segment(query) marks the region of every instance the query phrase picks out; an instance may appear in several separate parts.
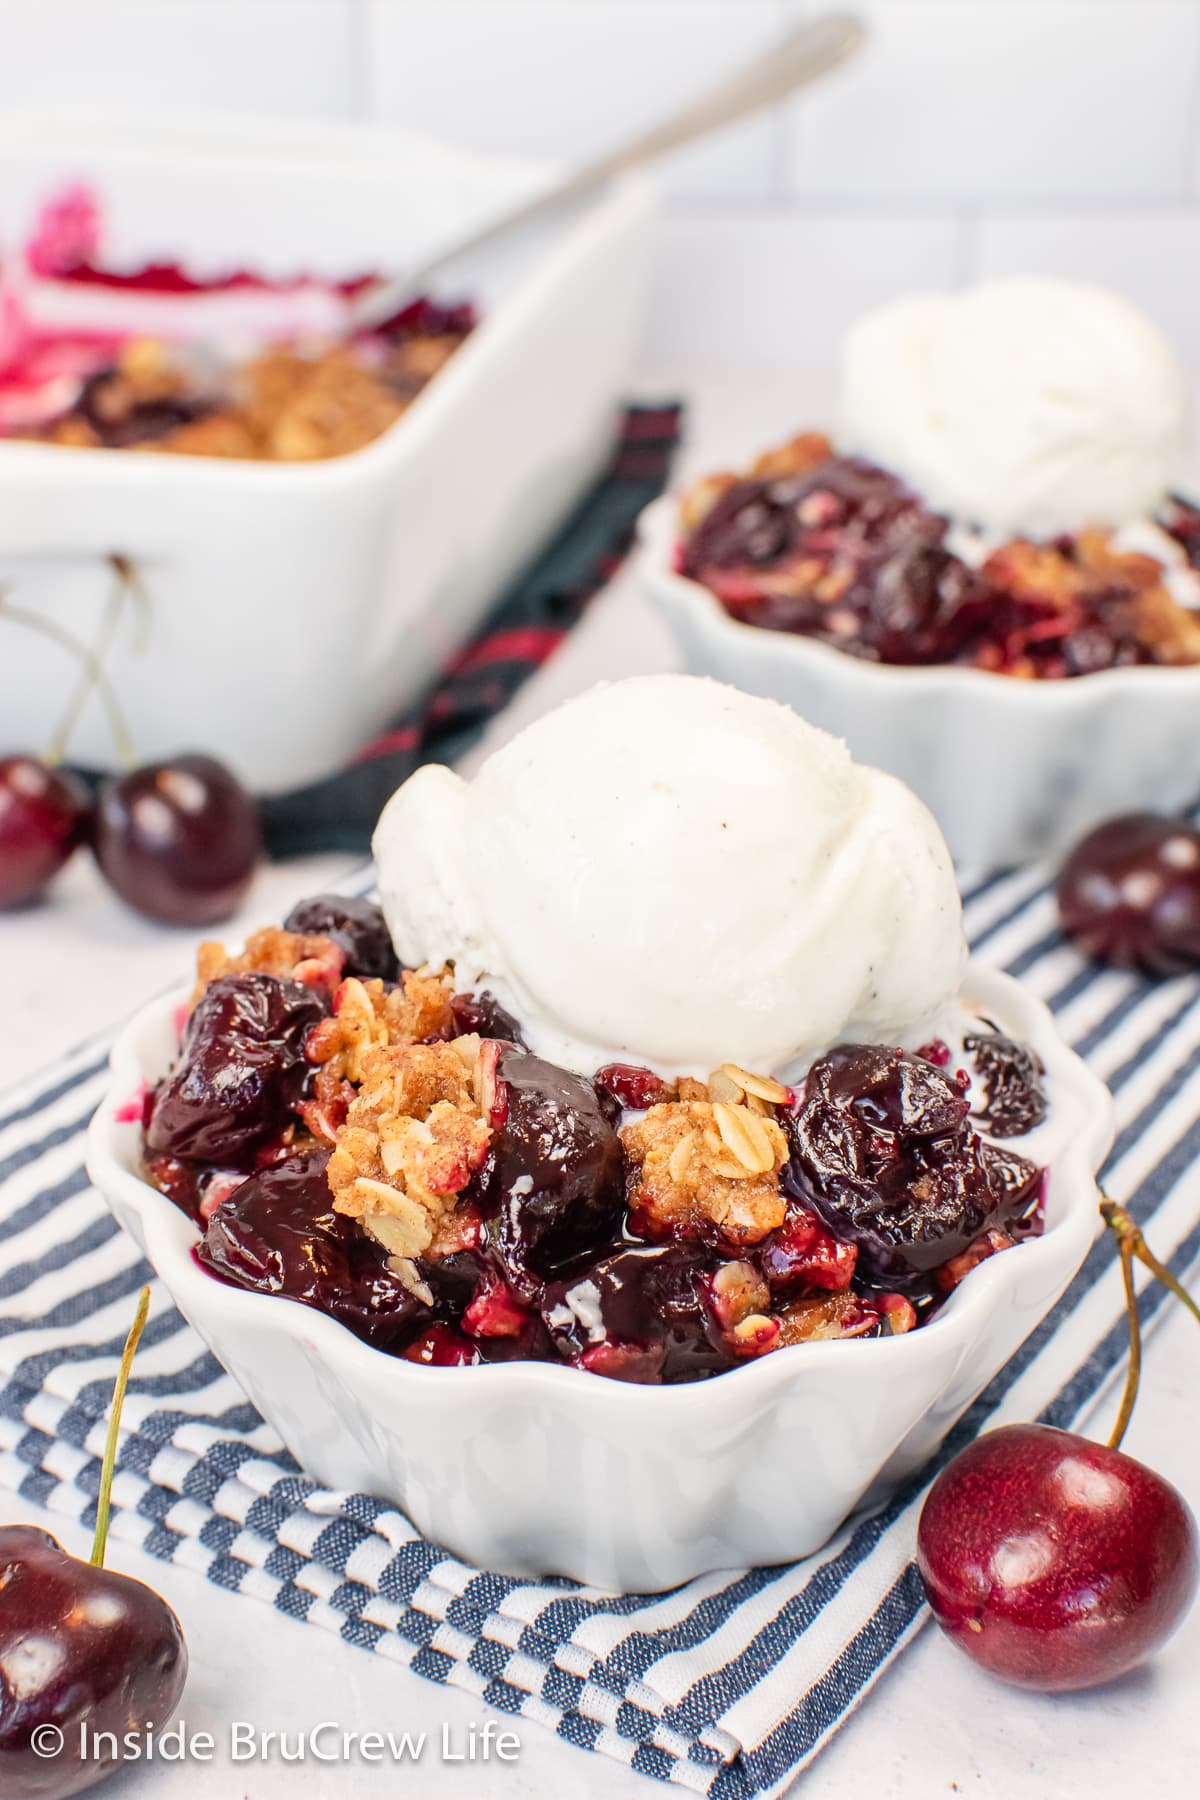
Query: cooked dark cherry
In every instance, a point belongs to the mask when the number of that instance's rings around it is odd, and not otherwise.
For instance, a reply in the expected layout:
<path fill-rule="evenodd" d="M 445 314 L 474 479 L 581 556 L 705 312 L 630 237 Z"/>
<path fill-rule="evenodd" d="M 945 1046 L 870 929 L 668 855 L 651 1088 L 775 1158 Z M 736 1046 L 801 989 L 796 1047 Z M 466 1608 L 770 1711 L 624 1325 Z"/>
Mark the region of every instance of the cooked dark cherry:
<path fill-rule="evenodd" d="M 223 977 L 210 983 L 188 1019 L 177 1064 L 153 1096 L 144 1139 L 150 1153 L 246 1169 L 253 1168 L 255 1153 L 285 1128 L 312 1072 L 304 1056 L 304 1040 L 311 1026 L 327 1012 L 326 1003 L 314 989 L 258 972 Z"/>
<path fill-rule="evenodd" d="M 334 1317 L 363 1339 L 383 1349 L 395 1349 L 411 1334 L 414 1323 L 428 1312 L 387 1268 L 385 1252 L 353 1221 L 334 1211 L 325 1172 L 329 1151 L 320 1150 L 297 1154 L 250 1177 L 215 1209 L 196 1251 L 197 1260 L 208 1270 L 239 1286 L 300 1301 Z"/>
<path fill-rule="evenodd" d="M 798 476 L 737 482 L 719 497 L 683 547 L 683 570 L 708 583 L 735 616 L 754 624 L 816 636 L 854 654 L 889 662 L 949 661 L 959 655 L 986 612 L 981 584 L 972 570 L 943 547 L 947 520 L 931 512 L 891 474 L 860 459 L 833 457 Z M 789 576 L 794 567 L 806 570 L 799 587 Z M 779 565 L 780 583 L 772 589 L 771 566 Z M 751 572 L 751 582 L 739 581 L 738 570 Z"/>
<path fill-rule="evenodd" d="M 758 1260 L 772 1292 L 788 1296 L 824 1291 L 840 1291 L 849 1286 L 855 1271 L 858 1253 L 855 1245 L 835 1238 L 808 1207 L 792 1205 L 784 1225 L 766 1239 L 760 1248 Z"/>
<path fill-rule="evenodd" d="M 149 765 L 102 783 L 97 796 L 93 848 L 101 873 L 122 899 L 138 911 L 166 923 L 200 926 L 219 922 L 235 911 L 245 894 L 264 850 L 256 803 L 229 770 L 210 756 L 188 755 Z"/>
<path fill-rule="evenodd" d="M 597 1088 L 611 1097 L 619 1110 L 644 1110 L 671 1099 L 672 1090 L 665 1080 L 651 1069 L 638 1065 L 615 1062 L 601 1066 L 593 1078 Z"/>
<path fill-rule="evenodd" d="M 1057 883 L 1058 910 L 1063 930 L 1089 955 L 1120 966 L 1139 966 L 1155 974 L 1182 973 L 1200 966 L 1200 831 L 1181 821 L 1147 812 L 1115 817 L 1088 833 L 1075 847 L 1062 866 Z"/>
<path fill-rule="evenodd" d="M 986 610 L 987 598 L 975 573 L 941 545 L 918 541 L 900 546 L 882 562 L 853 596 L 863 616 L 859 636 L 881 661 L 893 664 L 916 664 L 954 661 L 963 653 Z"/>
<path fill-rule="evenodd" d="M 208 1165 L 165 1155 L 158 1155 L 146 1158 L 146 1174 L 152 1185 L 167 1196 L 182 1211 L 199 1224 L 205 1186 L 214 1173 Z"/>
<path fill-rule="evenodd" d="M 14 755 L 0 759 L 0 907 L 21 905 L 37 897 L 65 864 L 86 833 L 91 801 L 84 786 L 63 770 L 52 768 L 32 756 Z"/>
<path fill-rule="evenodd" d="M 536 1297 L 539 1283 L 568 1259 L 598 1248 L 616 1233 L 625 1203 L 621 1144 L 592 1083 L 539 1058 L 507 1046 L 499 1053 L 498 1078 L 507 1108 L 477 1182 L 481 1210 L 489 1216 L 488 1239 L 514 1290 L 522 1300 Z"/>
<path fill-rule="evenodd" d="M 333 894 L 322 894 L 303 901 L 295 906 L 284 921 L 284 930 L 312 936 L 320 935 L 330 938 L 345 954 L 344 975 L 363 979 L 379 978 L 394 982 L 398 975 L 398 962 L 382 909 L 370 900 Z"/>
<path fill-rule="evenodd" d="M 739 1359 L 722 1339 L 708 1304 L 709 1283 L 718 1263 L 713 1254 L 692 1243 L 623 1248 L 546 1287 L 541 1303 L 542 1317 L 561 1357 L 591 1371 L 635 1383 L 671 1383 L 702 1378 L 734 1365 Z"/>
<path fill-rule="evenodd" d="M 990 1672 L 1020 1686 L 1045 1691 L 1085 1688 L 1115 1679 L 1158 1647 L 1181 1621 L 1197 1591 L 1198 1530 L 1188 1506 L 1171 1484 L 1123 1452 L 1047 1426 L 1019 1424 L 986 1433 L 954 1458 L 934 1483 L 921 1514 L 918 1533 L 918 1565 L 936 1621 L 967 1655 Z"/>
<path fill-rule="evenodd" d="M 739 480 L 722 493 L 684 544 L 685 572 L 699 575 L 704 568 L 772 563 L 785 553 L 807 551 L 821 554 L 832 549 L 832 534 L 837 533 L 840 547 L 846 553 L 869 551 L 877 557 L 898 544 L 916 540 L 938 543 L 946 532 L 946 521 L 929 512 L 896 477 L 862 459 L 833 457 L 793 476 Z"/>
<path fill-rule="evenodd" d="M 899 1291 L 921 1286 L 927 1274 L 961 1253 L 985 1230 L 1007 1226 L 1035 1210 L 1040 1196 L 1041 1170 L 1025 1159 L 981 1140 L 968 1124 L 969 1103 L 958 1084 L 922 1058 L 878 1045 L 842 1045 L 812 1065 L 799 1111 L 785 1116 L 791 1154 L 782 1172 L 784 1191 L 822 1220 L 833 1235 L 858 1248 L 857 1274 L 865 1283 Z"/>
<path fill-rule="evenodd" d="M 381 335 L 396 338 L 419 336 L 464 336 L 469 334 L 477 322 L 478 315 L 475 307 L 471 302 L 442 303 L 428 296 L 420 296 L 407 304 L 391 318 L 376 328 Z"/>
<path fill-rule="evenodd" d="M 1028 1048 L 997 1032 L 965 1036 L 964 1046 L 984 1087 L 985 1104 L 975 1112 L 992 1135 L 1005 1138 L 1022 1135 L 1036 1127 L 1046 1117 L 1047 1103 L 1041 1079 L 1042 1069 L 1036 1057 Z"/>
<path fill-rule="evenodd" d="M 114 365 L 93 373 L 84 383 L 71 411 L 89 424 L 105 447 L 122 448 L 153 441 L 210 413 L 217 403 L 217 396 L 180 394 L 168 397 L 164 395 L 151 399 L 139 398 L 123 372 Z"/>
<path fill-rule="evenodd" d="M 176 1710 L 185 1682 L 189 1660 L 177 1617 L 161 1597 L 139 1581 L 71 1556 L 47 1533 L 30 1525 L 0 1526 L 0 1792 L 9 1800 L 52 1800 L 82 1791 L 107 1778 L 123 1759 L 103 1746 L 98 1754 L 81 1755 L 81 1730 L 86 1724 L 89 1750 L 102 1732 L 114 1735 L 119 1749 L 125 1732 L 160 1728 Z M 44 1747 L 57 1729 L 62 1747 L 57 1753 Z"/>
<path fill-rule="evenodd" d="M 524 1048 L 524 1041 L 519 1023 L 501 1004 L 490 991 L 483 990 L 478 993 L 455 994 L 451 1001 L 451 1009 L 458 1032 L 463 1035 L 476 1034 L 482 1037 L 503 1040 Z"/>

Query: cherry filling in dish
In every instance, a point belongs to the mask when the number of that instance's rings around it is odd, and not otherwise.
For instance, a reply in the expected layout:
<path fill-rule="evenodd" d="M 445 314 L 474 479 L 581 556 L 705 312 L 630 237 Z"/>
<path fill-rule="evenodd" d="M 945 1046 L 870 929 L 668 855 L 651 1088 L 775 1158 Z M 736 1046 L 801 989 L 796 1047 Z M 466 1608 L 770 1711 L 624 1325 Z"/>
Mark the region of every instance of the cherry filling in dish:
<path fill-rule="evenodd" d="M 477 322 L 471 305 L 444 306 L 421 297 L 368 337 L 324 347 L 281 344 L 244 360 L 217 378 L 203 360 L 155 338 L 130 338 L 82 380 L 70 404 L 43 423 L 13 428 L 9 434 L 74 448 L 138 449 L 166 453 L 292 462 L 324 459 L 357 450 L 388 430 L 464 342 Z"/>
<path fill-rule="evenodd" d="M 451 970 L 398 969 L 382 915 L 371 902 L 324 895 L 297 906 L 283 928 L 255 932 L 240 955 L 206 943 L 177 1061 L 142 1109 L 145 1174 L 202 1227 L 196 1257 L 214 1277 L 319 1308 L 381 1351 L 435 1366 L 537 1358 L 645 1384 L 703 1379 L 790 1343 L 906 1332 L 919 1325 L 979 1261 L 1042 1229 L 1043 1170 L 1008 1144 L 1040 1123 L 1046 1105 L 1037 1058 L 982 1020 L 957 1053 L 939 1039 L 914 1052 L 872 1044 L 840 1044 L 813 1063 L 799 1091 L 727 1063 L 703 1081 L 612 1063 L 586 1078 L 529 1052 L 518 1024 L 489 994 L 456 994 Z"/>
<path fill-rule="evenodd" d="M 1200 661 L 1200 615 L 1173 595 L 1171 583 L 1194 583 L 1188 571 L 1200 567 L 1200 510 L 1174 496 L 1163 506 L 1152 533 L 1163 557 L 1122 548 L 1114 534 L 1092 528 L 1044 542 L 1013 539 L 967 557 L 949 519 L 934 512 L 895 475 L 862 459 L 836 455 L 828 439 L 812 432 L 762 455 L 747 476 L 717 475 L 697 482 L 684 497 L 677 569 L 710 589 L 734 620 L 808 636 L 864 659 L 891 664 L 958 664 L 1029 679 L 1064 678 L 1132 664 L 1192 664 Z"/>

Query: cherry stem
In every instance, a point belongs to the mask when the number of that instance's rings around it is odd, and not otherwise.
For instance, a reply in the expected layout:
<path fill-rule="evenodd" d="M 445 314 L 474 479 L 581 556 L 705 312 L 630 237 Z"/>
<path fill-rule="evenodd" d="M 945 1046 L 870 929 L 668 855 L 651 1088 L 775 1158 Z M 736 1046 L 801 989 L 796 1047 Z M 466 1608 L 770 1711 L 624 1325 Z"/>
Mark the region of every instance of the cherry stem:
<path fill-rule="evenodd" d="M 110 559 L 115 578 L 98 634 L 50 745 L 44 755 L 44 760 L 52 765 L 61 762 L 88 699 L 98 683 L 98 675 L 109 652 L 126 600 L 134 591 L 126 559 L 115 556 Z M 114 741 L 123 762 L 131 768 L 136 760 L 132 755 L 132 746 L 120 741 L 129 737 L 110 687 L 103 697 L 109 712 Z"/>
<path fill-rule="evenodd" d="M 1130 1357 L 1125 1387 L 1116 1425 L 1109 1441 L 1110 1448 L 1118 1448 L 1134 1408 L 1140 1379 L 1141 1353 L 1140 1325 L 1133 1276 L 1133 1260 L 1138 1260 L 1200 1321 L 1200 1306 L 1171 1270 L 1157 1258 L 1146 1243 L 1140 1228 L 1120 1205 L 1105 1198 L 1100 1206 L 1101 1217 L 1117 1238 L 1129 1325 Z"/>
<path fill-rule="evenodd" d="M 137 755 L 116 693 L 102 666 L 101 655 L 106 650 L 116 623 L 111 611 L 120 609 L 117 593 L 110 599 L 109 613 L 101 627 L 102 644 L 99 649 L 89 648 L 72 632 L 54 620 L 22 606 L 14 605 L 6 593 L 0 590 L 0 613 L 57 643 L 82 664 L 84 676 L 69 704 L 64 722 L 56 733 L 43 759 L 52 766 L 61 760 L 69 737 L 88 694 L 94 689 L 99 695 L 108 715 L 110 731 L 119 760 L 130 770 L 137 766 Z M 122 599 L 128 583 L 124 559 L 114 559 Z"/>
<path fill-rule="evenodd" d="M 150 1302 L 150 1289 L 147 1285 L 141 1291 L 135 1316 L 125 1343 L 113 1391 L 98 1491 L 96 1528 L 90 1560 L 92 1566 L 103 1567 L 108 1533 L 111 1493 L 115 1467 L 121 1415 L 133 1360 L 148 1314 Z"/>
<path fill-rule="evenodd" d="M 1129 1358 L 1123 1394 L 1118 1415 L 1108 1442 L 1108 1448 L 1118 1449 L 1125 1435 L 1138 1396 L 1141 1370 L 1141 1331 L 1133 1273 L 1133 1249 L 1129 1237 L 1119 1239 L 1119 1253 L 1125 1296 L 1129 1336 Z"/>

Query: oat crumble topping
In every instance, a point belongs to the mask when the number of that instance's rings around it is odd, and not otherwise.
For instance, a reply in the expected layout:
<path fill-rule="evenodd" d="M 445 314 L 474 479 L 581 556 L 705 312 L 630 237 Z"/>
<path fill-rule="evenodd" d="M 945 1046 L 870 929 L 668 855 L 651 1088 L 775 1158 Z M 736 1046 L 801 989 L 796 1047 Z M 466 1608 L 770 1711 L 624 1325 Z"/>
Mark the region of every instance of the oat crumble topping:
<path fill-rule="evenodd" d="M 785 1136 L 775 1119 L 743 1103 L 690 1097 L 702 1084 L 686 1080 L 680 1083 L 681 1100 L 654 1105 L 642 1118 L 625 1126 L 620 1135 L 630 1167 L 630 1211 L 643 1216 L 656 1233 L 671 1230 L 697 1235 L 713 1225 L 726 1241 L 737 1246 L 757 1243 L 783 1223 L 786 1205 L 779 1186 L 779 1172 L 788 1155 Z"/>
<path fill-rule="evenodd" d="M 329 937 L 298 934 L 276 927 L 266 927 L 250 934 L 241 953 L 231 955 L 220 941 L 205 940 L 197 950 L 197 983 L 191 997 L 191 1006 L 195 1005 L 210 982 L 226 976 L 247 973 L 260 973 L 331 991 L 340 980 L 345 959 L 343 951 Z"/>
<path fill-rule="evenodd" d="M 220 392 L 211 392 L 165 342 L 151 338 L 132 339 L 121 347 L 112 366 L 95 375 L 77 406 L 29 435 L 72 448 L 133 447 L 145 452 L 293 462 L 317 460 L 348 454 L 375 440 L 404 414 L 416 396 L 462 344 L 470 327 L 417 332 L 374 343 L 366 353 L 360 346 L 336 344 L 309 354 L 290 347 L 274 347 L 238 366 Z"/>
<path fill-rule="evenodd" d="M 310 1061 L 332 1074 L 356 1083 L 362 1080 L 363 1061 L 372 1050 L 406 1045 L 453 1035 L 453 1019 L 450 1004 L 454 987 L 448 972 L 444 970 L 403 970 L 399 986 L 388 987 L 378 978 L 363 980 L 352 976 L 341 982 L 334 995 L 332 1016 L 319 1022 L 310 1033 L 305 1051 Z"/>
<path fill-rule="evenodd" d="M 413 1262 L 429 1250 L 442 1223 L 486 1156 L 492 1132 L 476 1097 L 477 1040 L 464 1051 L 454 1043 L 375 1047 L 362 1056 L 362 1085 L 349 1107 L 326 1170 L 335 1210 L 357 1220 L 389 1253 L 389 1265 L 419 1298 L 429 1294 Z"/>

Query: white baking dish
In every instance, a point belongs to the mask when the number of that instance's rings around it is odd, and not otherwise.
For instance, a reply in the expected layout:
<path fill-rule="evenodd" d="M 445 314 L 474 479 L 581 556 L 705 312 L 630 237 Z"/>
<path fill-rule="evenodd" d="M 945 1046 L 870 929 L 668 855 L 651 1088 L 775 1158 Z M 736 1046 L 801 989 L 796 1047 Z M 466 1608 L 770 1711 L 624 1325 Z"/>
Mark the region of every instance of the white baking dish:
<path fill-rule="evenodd" d="M 650 191 L 629 178 L 567 222 L 465 269 L 455 282 L 479 300 L 484 322 L 393 428 L 353 455 L 299 466 L 0 442 L 0 584 L 15 601 L 90 642 L 112 584 L 107 559 L 116 552 L 136 562 L 151 600 L 147 619 L 128 609 L 105 661 L 142 758 L 202 747 L 225 757 L 256 789 L 277 790 L 317 777 L 343 761 L 421 690 L 564 516 L 603 463 L 637 325 L 645 278 Z M 102 195 L 117 262 L 126 267 L 173 253 L 200 272 L 243 266 L 279 279 L 303 270 L 328 277 L 409 264 L 475 218 L 546 180 L 544 167 L 466 155 L 414 134 L 305 123 L 253 126 L 49 112 L 0 119 L 0 244 L 18 244 L 41 201 L 82 174 Z M 0 711 L 5 749 L 43 747 L 78 673 L 60 647 L 0 616 Z M 73 758 L 102 767 L 115 761 L 105 710 L 93 698 L 70 745 Z"/>
<path fill-rule="evenodd" d="M 127 1122 L 129 1095 L 161 1078 L 176 1053 L 179 993 L 152 1003 L 127 1026 L 113 1049 L 111 1086 L 89 1129 L 87 1168 L 120 1222 L 136 1239 L 183 1312 L 305 1468 L 323 1484 L 372 1493 L 399 1505 L 424 1534 L 470 1563 L 519 1575 L 565 1574 L 612 1590 L 659 1591 L 711 1570 L 788 1561 L 814 1551 L 868 1495 L 873 1499 L 924 1463 L 954 1421 L 1050 1309 L 1083 1261 L 1098 1224 L 1095 1175 L 1112 1139 L 1112 1106 L 1105 1087 L 1063 1043 L 1047 1010 L 1009 977 L 972 964 L 962 990 L 975 1008 L 1036 1050 L 1045 1065 L 1050 1114 L 1019 1148 L 1048 1168 L 1046 1233 L 985 1261 L 969 1274 L 937 1317 L 908 1336 L 793 1345 L 702 1383 L 641 1388 L 558 1365 L 515 1362 L 467 1368 L 418 1367 L 364 1345 L 339 1323 L 300 1304 L 235 1288 L 207 1275 L 192 1257 L 196 1226 L 139 1174 L 140 1126 Z"/>
<path fill-rule="evenodd" d="M 679 498 L 666 495 L 647 509 L 640 520 L 642 584 L 680 645 L 688 669 L 790 705 L 810 722 L 846 740 L 854 759 L 898 775 L 931 808 L 958 864 L 981 870 L 1061 852 L 1105 816 L 1144 808 L 1176 810 L 1200 799 L 1200 668 L 1131 667 L 1055 681 L 1025 681 L 954 665 L 900 666 L 867 662 L 814 639 L 736 621 L 705 586 L 675 572 Z"/>

